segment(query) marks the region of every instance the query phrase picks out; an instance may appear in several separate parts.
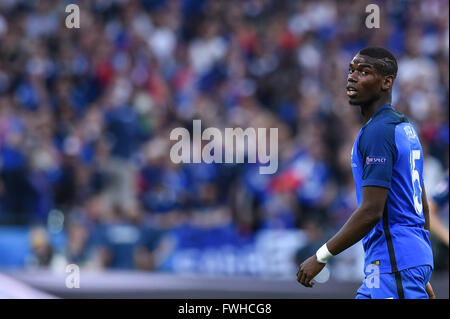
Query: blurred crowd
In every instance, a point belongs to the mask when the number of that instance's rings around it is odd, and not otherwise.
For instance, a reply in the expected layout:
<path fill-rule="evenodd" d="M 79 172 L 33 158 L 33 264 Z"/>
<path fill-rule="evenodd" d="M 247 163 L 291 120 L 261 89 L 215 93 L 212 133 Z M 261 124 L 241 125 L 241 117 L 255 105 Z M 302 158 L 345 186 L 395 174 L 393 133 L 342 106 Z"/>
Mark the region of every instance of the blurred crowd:
<path fill-rule="evenodd" d="M 30 233 L 37 264 L 48 265 L 53 254 L 46 232 L 65 231 L 68 237 L 65 255 L 70 262 L 114 268 L 156 269 L 173 242 L 163 240 L 169 231 L 184 246 L 218 245 L 222 242 L 246 243 L 259 231 L 266 229 L 302 229 L 310 242 L 302 252 L 307 257 L 344 223 L 356 207 L 350 160 L 351 147 L 361 126 L 359 109 L 348 104 L 345 90 L 348 62 L 364 46 L 385 46 L 397 56 L 399 68 L 393 94 L 395 108 L 407 115 L 419 131 L 425 155 L 425 181 L 429 197 L 437 184 L 448 175 L 449 31 L 448 0 L 419 1 L 391 0 L 380 2 L 381 29 L 365 28 L 366 5 L 374 1 L 246 0 L 93 0 L 65 1 L 1 0 L 0 5 L 0 223 L 8 225 L 43 226 Z M 169 159 L 171 130 L 177 127 L 192 129 L 193 119 L 202 119 L 202 127 L 279 128 L 279 169 L 275 175 L 260 175 L 257 164 L 175 164 Z M 74 2 L 80 6 L 81 29 L 67 29 L 65 6 Z"/>

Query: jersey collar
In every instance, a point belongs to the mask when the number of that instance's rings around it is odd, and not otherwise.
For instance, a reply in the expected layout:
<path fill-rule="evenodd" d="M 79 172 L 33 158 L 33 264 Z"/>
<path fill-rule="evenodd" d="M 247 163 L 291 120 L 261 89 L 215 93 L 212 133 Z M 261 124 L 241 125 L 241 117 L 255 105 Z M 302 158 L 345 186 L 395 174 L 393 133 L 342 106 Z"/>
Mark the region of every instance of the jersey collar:
<path fill-rule="evenodd" d="M 370 118 L 364 126 L 368 125 L 372 120 L 375 116 L 383 110 L 389 107 L 392 107 L 392 104 L 385 104 L 375 111 L 371 118 Z"/>

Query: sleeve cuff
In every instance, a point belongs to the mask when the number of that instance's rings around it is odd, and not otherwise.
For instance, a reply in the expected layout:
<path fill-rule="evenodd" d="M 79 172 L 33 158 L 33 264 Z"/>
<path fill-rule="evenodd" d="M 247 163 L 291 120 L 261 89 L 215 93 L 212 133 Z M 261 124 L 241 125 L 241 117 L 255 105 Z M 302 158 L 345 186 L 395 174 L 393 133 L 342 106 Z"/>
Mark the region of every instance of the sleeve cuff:
<path fill-rule="evenodd" d="M 371 179 L 367 179 L 362 181 L 362 187 L 367 186 L 377 186 L 386 188 L 390 189 L 391 183 L 387 181 L 381 180 Z"/>

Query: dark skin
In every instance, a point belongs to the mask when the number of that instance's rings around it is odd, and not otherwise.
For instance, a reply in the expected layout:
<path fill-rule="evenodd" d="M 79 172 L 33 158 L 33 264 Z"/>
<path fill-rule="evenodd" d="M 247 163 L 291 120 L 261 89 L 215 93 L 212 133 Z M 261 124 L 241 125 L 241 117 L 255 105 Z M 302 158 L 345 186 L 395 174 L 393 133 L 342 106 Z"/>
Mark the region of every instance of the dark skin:
<path fill-rule="evenodd" d="M 357 54 L 350 63 L 347 81 L 347 93 L 350 104 L 360 106 L 364 124 L 366 124 L 372 116 L 380 107 L 391 103 L 392 97 L 392 88 L 395 77 L 394 75 L 385 75 L 381 70 L 381 66 L 377 59 Z M 336 255 L 355 244 L 368 234 L 377 224 L 381 220 L 389 189 L 381 187 L 371 186 L 365 186 L 362 191 L 362 200 L 361 204 L 353 213 L 341 229 L 326 244 L 329 251 L 332 255 Z M 315 283 L 311 280 L 324 268 L 325 264 L 317 261 L 316 255 L 313 255 L 303 262 L 299 267 L 297 274 L 297 281 L 306 287 L 313 287 Z M 422 195 L 423 211 L 426 222 L 424 227 L 429 231 L 429 215 L 426 195 L 424 187 L 422 184 Z M 427 292 L 430 298 L 434 298 L 434 294 L 429 282 L 426 287 Z"/>

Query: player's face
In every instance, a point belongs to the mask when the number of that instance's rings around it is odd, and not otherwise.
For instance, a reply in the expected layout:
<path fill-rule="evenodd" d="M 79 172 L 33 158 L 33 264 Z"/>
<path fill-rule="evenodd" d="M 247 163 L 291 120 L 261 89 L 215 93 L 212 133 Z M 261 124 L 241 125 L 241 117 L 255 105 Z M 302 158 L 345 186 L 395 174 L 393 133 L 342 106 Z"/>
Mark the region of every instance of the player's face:
<path fill-rule="evenodd" d="M 350 63 L 349 67 L 349 71 L 347 79 L 347 95 L 349 98 L 349 103 L 353 105 L 366 105 L 380 98 L 382 90 L 382 79 L 375 68 L 373 58 L 357 54 Z"/>

